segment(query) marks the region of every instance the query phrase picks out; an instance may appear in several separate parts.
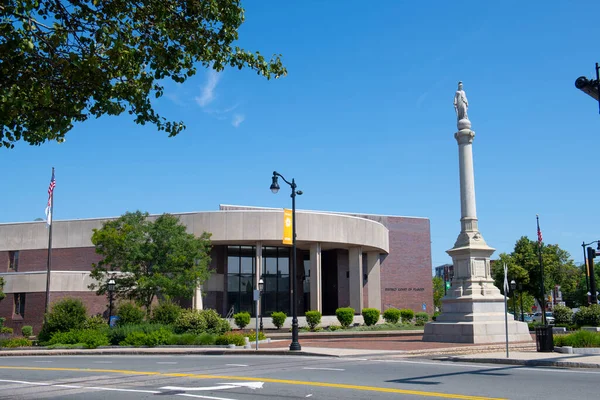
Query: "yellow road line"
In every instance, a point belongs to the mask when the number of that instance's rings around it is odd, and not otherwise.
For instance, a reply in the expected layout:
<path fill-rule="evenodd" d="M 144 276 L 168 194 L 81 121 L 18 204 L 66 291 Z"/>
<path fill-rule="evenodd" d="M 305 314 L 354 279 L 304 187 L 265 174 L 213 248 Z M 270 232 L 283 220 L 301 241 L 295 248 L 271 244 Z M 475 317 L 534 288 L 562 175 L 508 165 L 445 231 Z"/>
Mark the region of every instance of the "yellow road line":
<path fill-rule="evenodd" d="M 344 384 L 321 382 L 290 380 L 259 377 L 233 376 L 180 373 L 166 373 L 150 371 L 119 370 L 115 369 L 77 368 L 41 367 L 9 366 L 0 366 L 0 369 L 47 371 L 95 372 L 102 373 L 110 373 L 134 375 L 151 375 L 167 377 L 184 377 L 196 379 L 220 379 L 227 380 L 258 381 L 294 385 L 299 385 L 345 389 L 413 395 L 428 397 L 433 397 L 459 399 L 468 400 L 502 400 L 504 399 L 485 397 L 422 391 L 369 386 Z"/>

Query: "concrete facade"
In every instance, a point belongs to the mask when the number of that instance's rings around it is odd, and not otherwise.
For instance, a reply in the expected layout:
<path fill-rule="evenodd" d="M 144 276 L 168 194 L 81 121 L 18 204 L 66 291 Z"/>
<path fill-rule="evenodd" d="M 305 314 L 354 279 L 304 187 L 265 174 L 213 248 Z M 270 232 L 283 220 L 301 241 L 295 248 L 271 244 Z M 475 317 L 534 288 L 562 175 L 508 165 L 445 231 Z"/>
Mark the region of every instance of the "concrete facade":
<path fill-rule="evenodd" d="M 325 314 L 338 307 L 351 306 L 359 313 L 363 307 L 372 307 L 384 310 L 389 307 L 408 308 L 433 313 L 429 219 L 422 218 L 333 213 L 297 210 L 297 291 L 303 294 L 303 262 L 308 259 L 310 275 L 310 294 L 298 296 L 298 311 L 301 316 L 308 309 L 319 310 Z M 215 309 L 224 316 L 230 308 L 227 298 L 228 246 L 252 246 L 255 250 L 255 265 L 263 265 L 263 248 L 276 246 L 285 247 L 281 243 L 283 235 L 283 210 L 235 206 L 221 206 L 219 211 L 175 214 L 191 233 L 199 235 L 206 231 L 212 233 L 211 277 L 186 304 L 190 307 Z M 6 281 L 4 292 L 8 295 L 0 304 L 0 316 L 7 318 L 5 325 L 16 328 L 23 325 L 34 325 L 34 332 L 39 330 L 43 316 L 45 292 L 48 234 L 44 222 L 0 224 L 0 274 Z M 52 302 L 65 297 L 78 297 L 84 301 L 90 314 L 106 313 L 107 298 L 97 296 L 87 288 L 92 281 L 89 275 L 92 265 L 100 260 L 91 242 L 92 229 L 100 227 L 110 218 L 54 221 L 50 297 Z M 25 311 L 23 316 L 15 314 L 15 303 L 20 295 L 25 295 Z M 17 251 L 19 262 L 16 270 L 9 268 L 9 258 Z M 256 286 L 259 277 L 257 273 L 254 278 Z"/>

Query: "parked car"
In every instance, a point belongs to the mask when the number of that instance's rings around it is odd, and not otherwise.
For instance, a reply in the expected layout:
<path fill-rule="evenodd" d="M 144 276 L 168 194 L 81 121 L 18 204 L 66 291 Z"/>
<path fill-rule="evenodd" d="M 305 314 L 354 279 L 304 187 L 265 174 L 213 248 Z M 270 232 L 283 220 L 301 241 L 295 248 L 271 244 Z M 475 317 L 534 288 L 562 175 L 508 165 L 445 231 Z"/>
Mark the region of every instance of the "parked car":
<path fill-rule="evenodd" d="M 545 314 L 547 324 L 552 325 L 553 325 L 555 321 L 555 317 L 554 319 L 552 312 L 547 311 Z M 537 312 L 533 314 L 533 321 L 536 322 L 542 322 L 542 312 Z"/>

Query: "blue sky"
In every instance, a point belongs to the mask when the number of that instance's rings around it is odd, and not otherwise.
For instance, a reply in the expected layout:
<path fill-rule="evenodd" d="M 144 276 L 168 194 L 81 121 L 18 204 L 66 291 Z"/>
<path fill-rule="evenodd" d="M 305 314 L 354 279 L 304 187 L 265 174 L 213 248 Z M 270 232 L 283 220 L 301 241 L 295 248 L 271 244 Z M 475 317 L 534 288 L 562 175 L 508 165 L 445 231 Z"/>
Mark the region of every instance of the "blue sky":
<path fill-rule="evenodd" d="M 290 74 L 281 80 L 266 81 L 251 71 L 228 70 L 217 75 L 204 70 L 184 84 L 167 83 L 165 96 L 156 102 L 157 109 L 170 120 L 184 120 L 188 129 L 173 139 L 149 126 L 136 126 L 128 116 L 107 117 L 76 125 L 63 144 L 49 143 L 36 148 L 19 142 L 13 150 L 0 149 L 0 166 L 4 172 L 3 194 L 0 198 L 0 222 L 29 221 L 43 216 L 51 167 L 56 167 L 55 219 L 113 216 L 138 209 L 152 213 L 217 210 L 219 203 L 272 207 L 290 207 L 290 198 L 283 190 L 276 196 L 268 190 L 273 169 L 296 181 L 304 195 L 298 198 L 297 208 L 426 217 L 430 219 L 433 266 L 451 261 L 444 251 L 451 248 L 460 230 L 460 206 L 458 180 L 458 148 L 453 136 L 457 126 L 452 101 L 457 82 L 462 79 L 470 103 L 469 114 L 474 132 L 475 185 L 480 229 L 488 244 L 501 252 L 510 252 L 521 235 L 536 238 L 535 214 L 539 214 L 545 242 L 564 247 L 578 263 L 582 261 L 581 241 L 600 240 L 598 202 L 600 195 L 598 162 L 600 121 L 597 102 L 573 87 L 577 76 L 593 76 L 595 62 L 600 62 L 599 27 L 591 16 L 600 16 L 600 2 L 516 1 L 495 2 L 323 1 L 282 2 L 261 0 L 245 2 L 246 20 L 240 31 L 240 46 L 266 54 L 281 53 Z"/>

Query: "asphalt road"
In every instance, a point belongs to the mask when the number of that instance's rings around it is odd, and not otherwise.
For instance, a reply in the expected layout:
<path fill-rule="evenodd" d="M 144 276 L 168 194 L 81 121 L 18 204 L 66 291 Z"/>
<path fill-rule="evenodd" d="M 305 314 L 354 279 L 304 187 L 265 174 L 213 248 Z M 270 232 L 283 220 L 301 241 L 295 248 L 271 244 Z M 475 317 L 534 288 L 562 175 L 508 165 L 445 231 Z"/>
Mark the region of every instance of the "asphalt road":
<path fill-rule="evenodd" d="M 64 356 L 60 357 L 0 357 L 0 399 L 181 399 L 185 397 L 220 400 L 272 399 L 364 399 L 443 398 L 480 399 L 500 398 L 519 399 L 543 399 L 596 398 L 600 371 L 592 370 L 537 368 L 517 366 L 435 362 L 428 360 L 393 358 L 337 358 L 290 356 Z"/>

